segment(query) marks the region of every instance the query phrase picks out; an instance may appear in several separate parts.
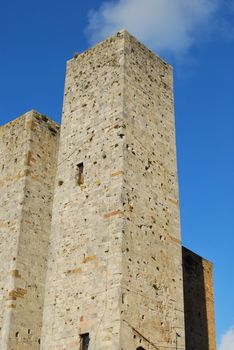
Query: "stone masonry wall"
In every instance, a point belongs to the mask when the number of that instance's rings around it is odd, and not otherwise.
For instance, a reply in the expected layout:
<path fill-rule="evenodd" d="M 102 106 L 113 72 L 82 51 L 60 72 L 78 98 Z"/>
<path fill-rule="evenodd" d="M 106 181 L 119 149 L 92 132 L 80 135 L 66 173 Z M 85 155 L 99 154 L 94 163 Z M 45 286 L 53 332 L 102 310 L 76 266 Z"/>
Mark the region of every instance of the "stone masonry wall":
<path fill-rule="evenodd" d="M 120 126 L 123 118 L 123 59 L 124 43 L 123 34 L 108 40 L 68 62 L 65 90 L 64 105 L 54 203 L 47 284 L 43 324 L 42 350 L 80 349 L 80 334 L 90 332 L 89 350 L 119 349 L 120 317 L 119 302 L 120 298 L 121 262 L 122 257 L 121 242 L 123 219 L 121 215 L 121 196 L 123 161 L 123 140 Z M 83 183 L 79 183 L 79 166 L 83 161 Z"/>
<path fill-rule="evenodd" d="M 183 265 L 184 287 L 185 324 L 186 334 L 186 350 L 195 350 L 199 349 L 206 350 L 216 350 L 215 324 L 214 309 L 213 273 L 213 268 L 212 263 L 183 247 Z"/>
<path fill-rule="evenodd" d="M 8 297 L 10 291 L 14 289 L 18 240 L 20 225 L 25 178 L 24 167 L 26 148 L 26 140 L 25 118 L 23 117 L 10 123 L 0 127 L 0 196 L 1 200 L 0 215 L 0 234 L 1 238 L 0 245 L 0 257 L 1 257 L 0 272 L 0 348 L 6 350 L 8 345 L 9 329 L 11 315 L 15 305 Z"/>
<path fill-rule="evenodd" d="M 172 68 L 124 30 L 87 51 L 68 61 L 66 78 L 61 137 L 59 142 L 59 125 L 35 111 L 31 111 L 0 128 L 0 350 L 63 350 L 82 349 L 82 336 L 88 343 L 88 350 L 155 350 L 167 349 L 190 350 L 216 350 L 212 264 L 189 250 L 181 247 L 174 119 Z"/>
<path fill-rule="evenodd" d="M 184 349 L 183 299 L 181 250 L 175 148 L 173 98 L 171 68 L 133 38 L 125 30 L 68 62 L 58 165 L 53 213 L 43 324 L 41 350 L 80 349 L 80 335 L 89 333 L 89 350 L 135 350 L 140 344 L 148 349 L 155 349 L 159 346 L 175 346 L 177 331 L 180 335 L 179 346 Z"/>
<path fill-rule="evenodd" d="M 0 188 L 1 205 L 0 216 L 1 239 L 0 248 L 1 267 L 0 322 L 1 332 L 0 338 L 1 350 L 32 350 L 40 348 L 40 339 L 45 280 L 52 205 L 54 179 L 55 175 L 59 129 L 56 123 L 34 111 L 31 111 L 12 122 L 1 127 L 0 132 L 1 171 Z"/>
<path fill-rule="evenodd" d="M 184 316 L 183 299 L 182 264 L 178 194 L 175 138 L 173 88 L 172 73 L 171 67 L 131 36 L 126 33 L 125 40 L 124 105 L 124 149 L 123 185 L 122 194 L 124 217 L 124 226 L 122 242 L 123 257 L 122 262 L 122 270 L 123 278 L 121 284 L 122 301 L 121 310 L 121 337 L 119 349 L 133 350 L 140 346 L 147 349 L 175 348 L 176 344 L 179 349 L 185 349 L 184 332 Z"/>

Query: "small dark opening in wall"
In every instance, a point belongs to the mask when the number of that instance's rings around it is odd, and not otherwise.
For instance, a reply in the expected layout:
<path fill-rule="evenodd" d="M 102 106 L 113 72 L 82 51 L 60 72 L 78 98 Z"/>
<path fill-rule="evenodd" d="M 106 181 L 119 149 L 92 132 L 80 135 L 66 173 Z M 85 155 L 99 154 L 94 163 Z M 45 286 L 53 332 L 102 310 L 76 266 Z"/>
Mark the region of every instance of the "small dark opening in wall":
<path fill-rule="evenodd" d="M 142 346 L 139 346 L 139 348 L 138 346 L 136 350 L 145 350 Z"/>
<path fill-rule="evenodd" d="M 57 134 L 57 130 L 51 127 L 48 128 L 54 136 L 55 135 Z"/>
<path fill-rule="evenodd" d="M 83 333 L 85 334 L 81 334 L 80 337 L 80 350 L 88 350 L 90 340 L 89 333 Z"/>
<path fill-rule="evenodd" d="M 77 184 L 80 185 L 84 184 L 84 166 L 83 162 L 78 164 L 77 165 Z"/>

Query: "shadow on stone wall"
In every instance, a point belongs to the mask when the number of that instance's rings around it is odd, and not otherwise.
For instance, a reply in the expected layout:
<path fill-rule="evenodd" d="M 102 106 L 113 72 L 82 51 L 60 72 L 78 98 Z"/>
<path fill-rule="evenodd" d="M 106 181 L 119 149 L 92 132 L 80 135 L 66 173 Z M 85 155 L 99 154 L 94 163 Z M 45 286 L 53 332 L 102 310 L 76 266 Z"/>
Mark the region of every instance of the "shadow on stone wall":
<path fill-rule="evenodd" d="M 187 249 L 183 247 L 182 253 L 183 259 L 183 268 L 184 290 L 185 325 L 186 346 L 186 350 L 210 350 L 209 343 L 209 333 L 207 309 L 206 300 L 206 292 L 204 270 L 204 260 L 199 256 Z"/>

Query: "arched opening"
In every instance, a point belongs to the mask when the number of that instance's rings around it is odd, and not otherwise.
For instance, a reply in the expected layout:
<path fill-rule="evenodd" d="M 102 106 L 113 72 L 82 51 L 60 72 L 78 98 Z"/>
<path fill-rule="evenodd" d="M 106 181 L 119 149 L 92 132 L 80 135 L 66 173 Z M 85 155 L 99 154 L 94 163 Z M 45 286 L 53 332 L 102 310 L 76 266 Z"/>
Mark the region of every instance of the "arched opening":
<path fill-rule="evenodd" d="M 136 350 L 145 350 L 142 346 L 139 346 L 139 348 L 138 346 Z"/>

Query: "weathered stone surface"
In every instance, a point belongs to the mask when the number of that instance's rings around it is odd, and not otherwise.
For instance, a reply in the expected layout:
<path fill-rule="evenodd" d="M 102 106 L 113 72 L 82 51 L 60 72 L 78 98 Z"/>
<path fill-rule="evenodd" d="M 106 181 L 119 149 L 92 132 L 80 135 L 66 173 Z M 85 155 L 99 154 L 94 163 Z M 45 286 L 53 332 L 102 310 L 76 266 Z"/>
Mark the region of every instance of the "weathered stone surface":
<path fill-rule="evenodd" d="M 184 288 L 185 323 L 186 335 L 186 350 L 195 350 L 199 349 L 206 350 L 215 350 L 216 348 L 215 326 L 214 309 L 213 277 L 212 271 L 213 269 L 212 263 L 183 247 L 183 266 Z"/>
<path fill-rule="evenodd" d="M 181 245 L 175 140 L 172 68 L 126 32 L 122 31 L 82 54 L 75 56 L 67 65 L 64 105 L 60 141 L 58 125 L 39 113 L 32 111 L 0 128 L 0 260 L 0 350 L 88 350 L 81 346 L 82 338 L 89 350 L 152 350 L 172 349 L 185 350 L 185 337 L 187 350 L 215 350 L 212 273 L 210 263 L 183 249 L 183 272 Z M 204 313 L 200 320 L 194 308 L 193 297 L 201 309 L 206 310 L 207 324 Z M 57 160 L 58 141 L 59 145 L 59 155 Z"/>
<path fill-rule="evenodd" d="M 0 196 L 1 200 L 0 215 L 0 256 L 1 260 L 0 269 L 0 346 L 1 350 L 25 349 L 32 350 L 40 348 L 40 339 L 45 279 L 47 260 L 47 255 L 52 206 L 53 188 L 56 166 L 56 154 L 58 142 L 58 125 L 37 112 L 31 111 L 12 122 L 0 127 Z"/>
<path fill-rule="evenodd" d="M 139 345 L 152 349 L 162 346 L 176 346 L 176 333 L 180 334 L 179 347 L 184 349 L 184 323 L 181 251 L 174 127 L 172 72 L 170 67 L 127 33 L 123 31 L 68 62 L 57 176 L 56 186 L 53 213 L 48 275 L 44 313 L 42 349 L 62 349 L 79 348 L 79 334 L 90 332 L 89 350 L 136 349 Z M 84 183 L 80 186 L 75 182 L 78 163 L 84 164 Z"/>

